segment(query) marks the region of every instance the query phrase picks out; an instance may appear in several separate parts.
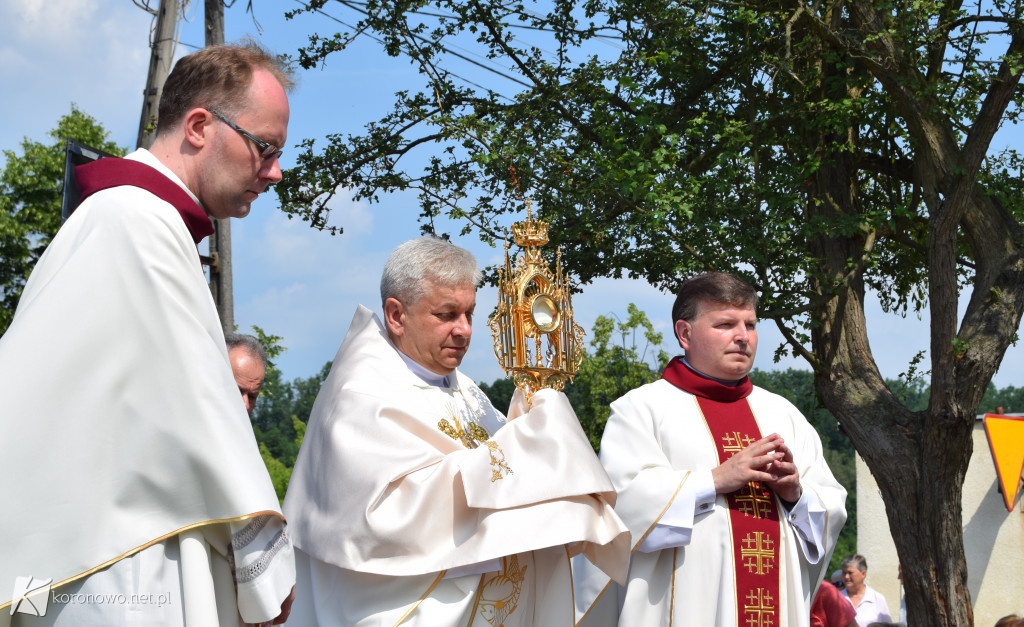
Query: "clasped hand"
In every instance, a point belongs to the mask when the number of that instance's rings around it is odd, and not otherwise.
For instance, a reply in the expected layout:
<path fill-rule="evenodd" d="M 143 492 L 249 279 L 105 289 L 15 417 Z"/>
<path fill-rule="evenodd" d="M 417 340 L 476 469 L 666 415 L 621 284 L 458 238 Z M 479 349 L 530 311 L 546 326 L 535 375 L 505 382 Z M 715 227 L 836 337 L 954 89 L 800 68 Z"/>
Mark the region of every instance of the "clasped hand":
<path fill-rule="evenodd" d="M 749 445 L 712 470 L 716 493 L 725 494 L 734 492 L 750 481 L 759 481 L 771 488 L 783 501 L 794 502 L 798 500 L 802 494 L 798 472 L 791 453 L 780 434 L 771 434 Z"/>

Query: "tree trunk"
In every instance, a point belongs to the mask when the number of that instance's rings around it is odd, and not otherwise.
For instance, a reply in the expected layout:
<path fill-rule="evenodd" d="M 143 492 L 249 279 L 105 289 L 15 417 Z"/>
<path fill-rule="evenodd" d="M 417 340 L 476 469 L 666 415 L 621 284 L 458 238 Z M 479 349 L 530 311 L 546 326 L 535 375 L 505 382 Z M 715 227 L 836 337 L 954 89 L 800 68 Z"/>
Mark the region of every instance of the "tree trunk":
<path fill-rule="evenodd" d="M 962 487 L 972 444 L 973 414 L 943 406 L 939 412 L 914 413 L 907 410 L 885 384 L 876 367 L 867 339 L 863 303 L 863 290 L 854 279 L 815 316 L 820 326 L 811 335 L 816 354 L 830 356 L 815 372 L 816 387 L 826 407 L 835 415 L 876 479 L 886 507 L 890 528 L 903 569 L 911 627 L 970 627 L 973 623 L 963 546 L 961 507 Z M 846 259 L 857 257 L 855 243 L 823 238 L 816 245 L 825 255 L 821 258 L 838 275 L 846 266 Z M 951 401 L 955 394 L 940 394 Z"/>
<path fill-rule="evenodd" d="M 931 336 L 931 397 L 927 411 L 911 413 L 889 389 L 879 373 L 868 343 L 864 310 L 866 260 L 872 255 L 876 235 L 867 224 L 859 234 L 844 237 L 822 232 L 809 245 L 817 260 L 818 275 L 808 277 L 812 290 L 828 302 L 811 313 L 816 389 L 862 456 L 879 486 L 903 572 L 910 627 L 972 627 L 973 617 L 964 552 L 961 508 L 963 483 L 972 452 L 972 432 L 979 403 L 1020 323 L 1024 305 L 1024 264 L 1021 227 L 1005 209 L 977 183 L 981 162 L 1020 74 L 1005 63 L 964 142 L 958 142 L 953 124 L 929 96 L 911 92 L 908 86 L 928 83 L 913 64 L 904 65 L 899 43 L 890 39 L 893 16 L 876 12 L 874 4 L 853 0 L 847 5 L 854 28 L 867 43 L 858 56 L 866 70 L 892 98 L 912 139 L 914 159 L 914 185 L 928 211 L 927 259 Z M 822 164 L 808 188 L 807 217 L 835 223 L 865 215 L 857 187 L 856 145 L 849 152 L 833 148 L 845 141 L 856 143 L 857 128 L 825 130 L 803 140 L 820 148 L 815 160 Z M 820 90 L 810 96 L 826 102 L 858 97 L 855 87 L 844 87 L 843 71 L 822 62 Z M 957 311 L 964 245 L 968 250 L 973 289 L 965 317 L 958 322 Z M 814 22 L 825 46 L 841 42 L 834 12 Z M 1015 35 L 1007 56 L 1014 59 L 1024 45 Z"/>
<path fill-rule="evenodd" d="M 940 393 L 941 403 L 929 414 L 914 414 L 906 409 L 885 383 L 871 354 L 864 311 L 864 262 L 871 255 L 875 234 L 867 225 L 858 235 L 843 237 L 822 233 L 810 246 L 819 262 L 820 275 L 811 279 L 818 294 L 834 296 L 815 313 L 812 340 L 814 353 L 823 358 L 814 372 L 817 390 L 867 463 L 881 490 L 893 536 L 904 567 L 909 614 L 915 625 L 969 627 L 973 623 L 962 540 L 961 491 L 970 451 L 973 416 L 954 409 L 955 394 Z M 856 183 L 856 168 L 850 156 L 828 148 L 844 141 L 838 132 L 819 138 L 822 166 L 813 180 L 807 210 L 810 217 L 833 221 L 862 214 Z M 824 68 L 822 85 L 842 84 Z M 942 301 L 956 316 L 956 299 Z M 850 94 L 822 93 L 823 98 L 836 99 Z M 846 136 L 856 137 L 855 129 L 847 129 Z"/>

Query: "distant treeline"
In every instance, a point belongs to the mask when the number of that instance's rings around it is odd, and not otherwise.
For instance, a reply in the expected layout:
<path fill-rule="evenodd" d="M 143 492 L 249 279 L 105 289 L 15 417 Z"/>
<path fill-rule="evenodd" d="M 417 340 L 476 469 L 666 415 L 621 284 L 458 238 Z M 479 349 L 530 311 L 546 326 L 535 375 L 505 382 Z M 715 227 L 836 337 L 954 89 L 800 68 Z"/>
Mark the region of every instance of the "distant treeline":
<path fill-rule="evenodd" d="M 271 367 L 252 419 L 253 427 L 279 496 L 282 500 L 316 396 L 331 367 L 328 361 L 316 375 L 287 382 L 276 368 Z M 841 534 L 829 571 L 838 569 L 838 562 L 844 556 L 856 552 L 856 518 L 857 500 L 853 446 L 834 417 L 821 404 L 814 390 L 812 372 L 801 370 L 755 371 L 749 375 L 753 383 L 788 399 L 805 415 L 820 435 L 826 459 L 835 477 L 848 491 L 847 507 L 849 519 Z M 565 390 L 585 431 L 597 450 L 608 413 L 608 405 L 628 390 L 656 379 L 660 374 L 660 366 L 650 366 L 626 350 L 616 357 L 609 357 L 615 346 L 602 356 L 591 355 L 590 368 L 585 368 Z M 1003 413 L 1024 413 L 1024 389 L 1010 386 L 1001 390 L 990 384 L 979 413 L 993 413 L 1001 406 Z M 930 390 L 926 384 L 888 381 L 890 387 L 911 410 L 921 410 L 926 407 Z M 499 410 L 506 411 L 516 388 L 509 378 L 479 385 Z"/>

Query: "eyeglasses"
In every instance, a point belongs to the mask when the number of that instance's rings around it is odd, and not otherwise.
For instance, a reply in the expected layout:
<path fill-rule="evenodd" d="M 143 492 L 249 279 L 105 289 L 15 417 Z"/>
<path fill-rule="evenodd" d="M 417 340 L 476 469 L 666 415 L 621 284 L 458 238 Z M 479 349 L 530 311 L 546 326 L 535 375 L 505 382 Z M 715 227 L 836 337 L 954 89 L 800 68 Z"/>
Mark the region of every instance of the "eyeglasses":
<path fill-rule="evenodd" d="M 262 159 L 280 158 L 283 151 L 276 146 L 269 143 L 257 137 L 235 124 L 219 112 L 213 109 L 206 109 L 212 114 L 230 127 L 255 144 L 259 151 Z"/>

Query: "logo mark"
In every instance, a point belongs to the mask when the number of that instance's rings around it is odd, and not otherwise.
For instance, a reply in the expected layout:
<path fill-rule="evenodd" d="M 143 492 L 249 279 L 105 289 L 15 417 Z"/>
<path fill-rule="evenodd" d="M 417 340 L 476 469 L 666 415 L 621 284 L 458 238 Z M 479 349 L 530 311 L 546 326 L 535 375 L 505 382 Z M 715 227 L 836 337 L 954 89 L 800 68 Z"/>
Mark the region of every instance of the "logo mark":
<path fill-rule="evenodd" d="M 18 576 L 15 581 L 14 589 L 12 594 L 11 615 L 17 612 L 37 616 L 44 616 L 47 609 L 52 578 L 43 580 L 28 576 Z"/>

